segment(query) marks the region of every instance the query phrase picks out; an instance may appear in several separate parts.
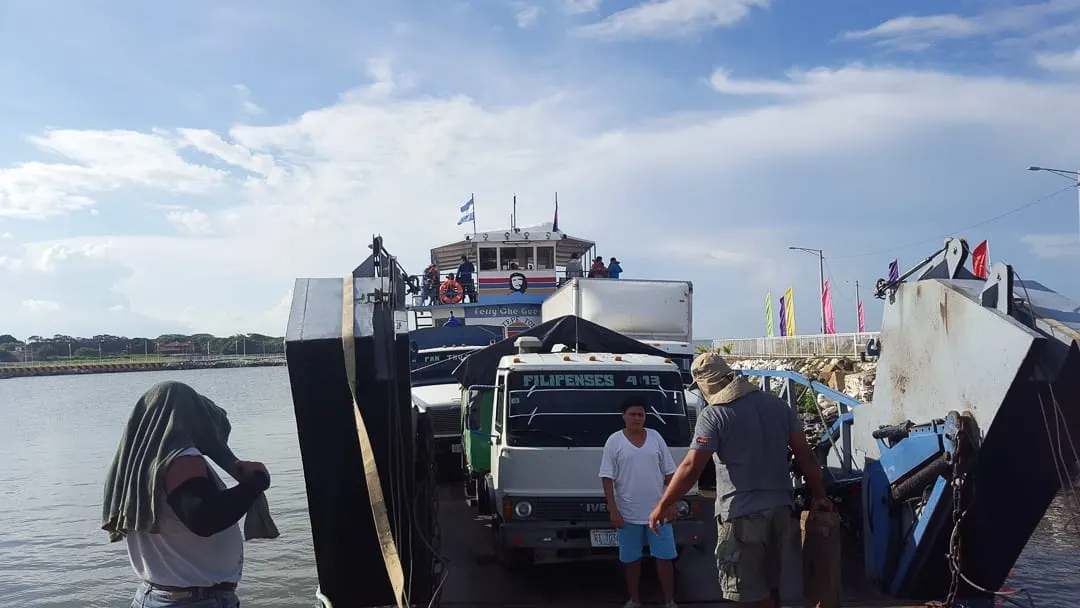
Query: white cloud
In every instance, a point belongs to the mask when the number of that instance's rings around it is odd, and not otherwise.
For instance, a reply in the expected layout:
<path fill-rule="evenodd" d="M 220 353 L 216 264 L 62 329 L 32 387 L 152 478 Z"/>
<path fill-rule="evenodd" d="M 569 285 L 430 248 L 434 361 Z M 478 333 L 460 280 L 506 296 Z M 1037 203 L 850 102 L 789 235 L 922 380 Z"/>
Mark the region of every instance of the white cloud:
<path fill-rule="evenodd" d="M 56 302 L 45 300 L 31 299 L 27 299 L 22 301 L 22 306 L 27 310 L 35 314 L 44 314 L 58 312 L 62 307 Z"/>
<path fill-rule="evenodd" d="M 6 231 L 1 234 L 0 235 L 0 239 L 12 239 L 14 238 L 11 232 Z"/>
<path fill-rule="evenodd" d="M 515 16 L 516 22 L 518 27 L 524 29 L 534 26 L 538 21 L 541 15 L 542 11 L 541 7 L 534 5 L 525 5 L 520 8 Z"/>
<path fill-rule="evenodd" d="M 1054 258 L 1080 256 L 1080 237 L 1076 234 L 1039 234 L 1023 236 L 1022 241 L 1027 244 L 1034 255 L 1041 258 Z"/>
<path fill-rule="evenodd" d="M 589 13 L 597 11 L 601 3 L 601 0 L 563 0 L 562 5 L 564 13 L 571 15 L 576 15 Z"/>
<path fill-rule="evenodd" d="M 610 40 L 640 38 L 665 38 L 682 36 L 706 30 L 732 26 L 748 17 L 752 8 L 766 9 L 771 5 L 771 0 L 649 0 L 639 5 L 619 11 L 598 22 L 580 27 L 576 30 L 578 34 L 585 37 Z"/>
<path fill-rule="evenodd" d="M 240 98 L 242 112 L 246 115 L 251 116 L 258 116 L 266 114 L 265 110 L 251 100 L 252 94 L 251 90 L 245 85 L 241 84 L 236 84 L 232 86 Z"/>
<path fill-rule="evenodd" d="M 1040 54 L 1035 57 L 1035 63 L 1042 68 L 1051 71 L 1080 71 L 1080 48 L 1071 52 L 1063 53 L 1046 53 Z"/>
<path fill-rule="evenodd" d="M 598 241 L 602 254 L 618 256 L 629 276 L 694 279 L 699 302 L 724 301 L 724 315 L 698 314 L 699 334 L 758 335 L 760 297 L 742 297 L 794 285 L 797 291 L 816 293 L 816 273 L 786 257 L 786 246 L 811 231 L 844 230 L 844 249 L 876 248 L 902 228 L 891 222 L 879 234 L 862 219 L 840 229 L 832 225 L 857 209 L 859 217 L 902 204 L 911 216 L 932 217 L 943 199 L 966 194 L 970 182 L 955 175 L 974 166 L 990 181 L 1019 155 L 1037 150 L 1050 159 L 1080 154 L 1075 134 L 1063 129 L 1080 103 L 1080 90 L 1072 85 L 858 65 L 791 72 L 783 79 L 740 80 L 721 70 L 712 75 L 713 88 L 726 95 L 759 95 L 759 103 L 736 111 L 668 115 L 617 128 L 578 95 L 561 93 L 517 105 L 487 106 L 463 95 L 400 98 L 402 78 L 386 59 L 370 63 L 374 83 L 286 122 L 264 126 L 238 125 L 223 133 L 199 128 L 147 133 L 72 131 L 71 140 L 99 141 L 101 149 L 123 148 L 103 134 L 114 133 L 121 142 L 152 140 L 157 147 L 126 146 L 143 154 L 137 162 L 119 153 L 85 161 L 120 183 L 173 191 L 178 183 L 220 187 L 211 197 L 189 194 L 180 206 L 161 206 L 184 233 L 69 237 L 26 244 L 0 258 L 0 316 L 22 333 L 125 333 L 187 331 L 283 333 L 294 277 L 343 275 L 364 259 L 371 234 L 380 233 L 409 270 L 419 271 L 430 247 L 460 238 L 458 205 L 475 191 L 479 228 L 502 228 L 515 192 L 522 224 L 550 220 L 553 192 L 559 191 L 561 226 L 570 233 Z M 52 325 L 43 324 L 20 306 L 24 299 L 54 300 L 66 311 Z M 951 182 L 910 179 L 939 167 L 942 142 L 949 141 Z M 68 197 L 100 192 L 100 181 L 53 180 Z M 229 172 L 171 160 L 196 150 L 228 164 Z M 41 176 L 55 176 L 62 162 L 42 165 Z M 86 146 L 68 146 L 75 158 L 87 159 Z"/>
<path fill-rule="evenodd" d="M 890 19 L 872 28 L 841 33 L 839 39 L 848 41 L 871 40 L 881 45 L 900 50 L 914 51 L 923 50 L 942 40 L 957 39 L 1004 34 L 1037 34 L 1041 30 L 1059 27 L 1061 17 L 1080 11 L 1080 0 L 1048 0 L 1044 2 L 991 10 L 979 15 L 965 16 L 954 14 L 941 14 L 925 16 L 903 16 Z"/>

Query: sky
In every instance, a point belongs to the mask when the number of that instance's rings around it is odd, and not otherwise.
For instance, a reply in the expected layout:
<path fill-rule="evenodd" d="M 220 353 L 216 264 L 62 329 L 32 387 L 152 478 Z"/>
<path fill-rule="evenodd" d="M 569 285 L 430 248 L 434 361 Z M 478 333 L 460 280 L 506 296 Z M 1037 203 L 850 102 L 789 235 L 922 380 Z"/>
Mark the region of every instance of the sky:
<path fill-rule="evenodd" d="M 7 0 L 0 10 L 0 334 L 41 335 L 284 332 L 295 277 L 342 277 L 366 257 L 373 233 L 414 273 L 421 273 L 430 248 L 463 238 L 458 209 L 474 192 L 479 229 L 505 229 L 515 194 L 521 226 L 550 221 L 557 191 L 560 228 L 621 259 L 625 278 L 693 280 L 696 338 L 732 338 L 764 335 L 764 298 L 794 288 L 798 333 L 818 333 L 818 260 L 792 246 L 824 250 L 838 332 L 856 330 L 856 280 L 866 304 L 868 330 L 880 327 L 881 304 L 869 292 L 894 258 L 904 270 L 934 252 L 948 235 L 989 242 L 991 260 L 1011 262 L 1019 274 L 1080 299 L 1080 209 L 1068 178 L 1025 169 L 1031 165 L 1075 170 L 1080 164 L 1080 0 L 1011 3 L 993 0 L 916 0 L 900 3 L 847 0 L 491 0 L 453 1 L 282 0 L 193 2 Z"/>

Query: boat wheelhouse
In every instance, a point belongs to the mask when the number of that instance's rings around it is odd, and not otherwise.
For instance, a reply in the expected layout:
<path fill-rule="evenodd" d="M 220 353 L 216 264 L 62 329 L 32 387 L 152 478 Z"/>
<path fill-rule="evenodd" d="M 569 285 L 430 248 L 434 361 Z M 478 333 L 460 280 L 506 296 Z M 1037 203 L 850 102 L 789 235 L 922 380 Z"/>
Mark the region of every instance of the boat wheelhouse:
<path fill-rule="evenodd" d="M 433 290 L 429 284 L 421 294 L 413 296 L 411 308 L 415 328 L 480 325 L 502 327 L 505 338 L 525 331 L 541 322 L 541 304 L 567 278 L 567 268 L 576 262 L 584 272 L 595 251 L 595 243 L 571 236 L 555 228 L 552 222 L 535 226 L 467 233 L 462 240 L 431 249 L 431 259 L 438 271 L 438 282 Z M 456 281 L 463 255 L 474 265 L 473 289 Z"/>

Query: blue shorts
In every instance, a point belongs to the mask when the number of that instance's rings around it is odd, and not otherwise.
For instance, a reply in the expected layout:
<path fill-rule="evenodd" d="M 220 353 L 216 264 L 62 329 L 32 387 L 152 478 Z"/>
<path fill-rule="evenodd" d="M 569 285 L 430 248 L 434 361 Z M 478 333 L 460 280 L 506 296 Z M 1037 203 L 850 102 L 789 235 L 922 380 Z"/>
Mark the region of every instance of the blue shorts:
<path fill-rule="evenodd" d="M 662 525 L 659 529 L 659 535 L 655 534 L 644 524 L 624 523 L 622 528 L 617 529 L 617 533 L 619 548 L 619 558 L 622 563 L 632 563 L 642 559 L 644 546 L 647 541 L 651 557 L 659 559 L 670 560 L 675 558 L 677 554 L 673 528 L 670 523 Z"/>

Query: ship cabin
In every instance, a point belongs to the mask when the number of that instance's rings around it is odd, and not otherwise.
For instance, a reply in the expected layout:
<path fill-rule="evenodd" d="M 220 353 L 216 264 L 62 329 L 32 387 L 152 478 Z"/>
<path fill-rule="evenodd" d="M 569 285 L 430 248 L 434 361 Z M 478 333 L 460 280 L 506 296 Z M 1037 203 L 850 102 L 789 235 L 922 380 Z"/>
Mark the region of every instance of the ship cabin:
<path fill-rule="evenodd" d="M 568 235 L 554 228 L 552 222 L 530 227 L 519 227 L 466 234 L 463 240 L 431 249 L 431 261 L 437 268 L 439 282 L 425 281 L 424 273 L 420 273 L 421 294 L 413 296 L 411 308 L 415 328 L 480 325 L 501 327 L 506 338 L 540 324 L 542 302 L 566 280 L 569 265 L 576 261 L 583 273 L 587 273 L 589 261 L 595 257 L 595 243 Z M 476 268 L 471 287 L 456 281 L 463 256 Z"/>

